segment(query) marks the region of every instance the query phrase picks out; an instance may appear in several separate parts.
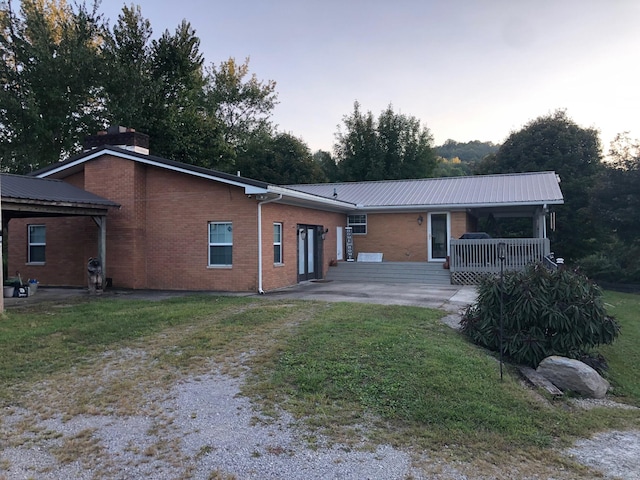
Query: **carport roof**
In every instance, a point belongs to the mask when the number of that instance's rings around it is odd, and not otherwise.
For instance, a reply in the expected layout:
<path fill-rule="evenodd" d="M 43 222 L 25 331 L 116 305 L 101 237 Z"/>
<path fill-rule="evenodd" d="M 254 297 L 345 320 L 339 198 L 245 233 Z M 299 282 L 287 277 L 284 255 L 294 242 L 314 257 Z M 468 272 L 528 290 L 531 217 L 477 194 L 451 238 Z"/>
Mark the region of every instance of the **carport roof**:
<path fill-rule="evenodd" d="M 425 207 L 466 207 L 475 208 L 491 206 L 517 206 L 551 204 L 560 204 L 564 202 L 557 175 L 553 172 L 531 172 L 494 175 L 483 175 L 464 177 L 449 177 L 406 180 L 320 184 L 308 184 L 290 185 L 286 187 L 307 193 L 327 197 L 333 197 L 340 200 L 357 204 L 359 208 L 374 209 Z"/>
<path fill-rule="evenodd" d="M 117 203 L 81 189 L 60 180 L 48 179 L 8 174 L 0 174 L 1 192 L 3 200 L 8 199 L 29 201 L 52 202 L 62 202 L 68 204 L 80 204 L 93 206 L 114 207 L 120 206 Z"/>

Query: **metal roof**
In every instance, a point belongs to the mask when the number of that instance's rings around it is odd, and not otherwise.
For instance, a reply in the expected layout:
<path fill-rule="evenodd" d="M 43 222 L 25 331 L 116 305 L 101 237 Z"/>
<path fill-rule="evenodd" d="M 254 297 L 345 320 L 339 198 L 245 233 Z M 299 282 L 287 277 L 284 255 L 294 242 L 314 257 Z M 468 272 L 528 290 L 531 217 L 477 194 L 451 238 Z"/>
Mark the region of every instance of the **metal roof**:
<path fill-rule="evenodd" d="M 61 180 L 47 179 L 9 174 L 0 174 L 0 186 L 2 198 L 6 198 L 27 200 L 49 202 L 57 202 L 106 206 L 118 206 L 118 204 L 112 201 L 83 190 Z"/>
<path fill-rule="evenodd" d="M 357 204 L 361 208 L 386 208 L 437 207 L 476 207 L 496 205 L 507 206 L 545 204 L 560 204 L 564 202 L 557 175 L 553 172 L 530 172 L 494 175 L 483 175 L 463 177 L 448 177 L 406 180 L 320 184 L 309 184 L 289 185 L 285 187 L 308 193 L 333 198 L 336 193 L 336 199 Z"/>

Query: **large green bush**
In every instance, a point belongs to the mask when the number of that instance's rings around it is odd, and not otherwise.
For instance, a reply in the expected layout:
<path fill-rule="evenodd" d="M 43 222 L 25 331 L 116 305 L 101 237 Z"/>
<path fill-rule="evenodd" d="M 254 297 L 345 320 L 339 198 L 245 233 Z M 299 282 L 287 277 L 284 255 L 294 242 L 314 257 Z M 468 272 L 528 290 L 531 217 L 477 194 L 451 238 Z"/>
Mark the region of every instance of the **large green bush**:
<path fill-rule="evenodd" d="M 603 281 L 620 284 L 640 284 L 640 244 L 636 243 L 632 244 L 626 244 L 620 241 L 616 241 L 603 246 L 600 251 L 581 259 L 577 262 L 581 270 L 590 277 L 599 281 Z"/>
<path fill-rule="evenodd" d="M 559 355 L 574 358 L 581 358 L 595 347 L 613 342 L 619 332 L 619 324 L 606 311 L 600 288 L 585 276 L 566 268 L 551 271 L 539 264 L 535 264 L 521 272 L 505 272 L 503 284 L 504 291 L 503 320 L 503 354 L 514 362 L 536 367 L 542 359 L 550 355 Z M 462 330 L 474 343 L 494 351 L 500 351 L 500 313 L 501 291 L 500 278 L 491 276 L 484 279 L 479 286 L 477 302 L 469 307 L 463 315 Z"/>

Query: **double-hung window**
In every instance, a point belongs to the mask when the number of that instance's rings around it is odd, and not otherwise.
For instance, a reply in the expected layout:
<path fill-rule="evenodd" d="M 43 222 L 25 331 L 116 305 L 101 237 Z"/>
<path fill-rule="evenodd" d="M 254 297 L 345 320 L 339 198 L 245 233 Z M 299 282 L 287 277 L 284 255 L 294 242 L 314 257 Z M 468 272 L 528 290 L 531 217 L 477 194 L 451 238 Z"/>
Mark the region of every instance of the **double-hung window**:
<path fill-rule="evenodd" d="M 45 263 L 46 237 L 46 227 L 43 225 L 28 225 L 28 263 Z"/>
<path fill-rule="evenodd" d="M 209 222 L 209 255 L 208 266 L 232 266 L 233 235 L 232 222 Z"/>
<path fill-rule="evenodd" d="M 347 215 L 347 226 L 352 227 L 352 234 L 367 234 L 367 214 L 359 214 L 357 215 Z"/>
<path fill-rule="evenodd" d="M 274 223 L 274 238 L 273 242 L 274 256 L 274 264 L 282 264 L 283 262 L 282 230 L 282 223 Z"/>

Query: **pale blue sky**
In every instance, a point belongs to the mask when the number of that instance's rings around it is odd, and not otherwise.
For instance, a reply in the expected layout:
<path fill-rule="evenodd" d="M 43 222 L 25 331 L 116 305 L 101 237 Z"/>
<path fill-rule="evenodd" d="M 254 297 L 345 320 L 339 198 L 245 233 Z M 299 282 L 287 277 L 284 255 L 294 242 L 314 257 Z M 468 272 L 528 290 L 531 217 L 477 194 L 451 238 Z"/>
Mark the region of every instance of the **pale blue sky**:
<path fill-rule="evenodd" d="M 355 99 L 377 116 L 390 102 L 396 111 L 415 116 L 431 130 L 437 145 L 450 138 L 460 141 L 477 140 L 499 142 L 531 120 L 558 109 L 566 109 L 570 117 L 582 126 L 599 128 L 605 151 L 616 134 L 627 130 L 635 137 L 640 136 L 640 1 L 630 0 L 421 0 L 246 0 L 224 1 L 190 0 L 137 0 L 144 16 L 150 20 L 156 37 L 167 28 L 172 32 L 183 18 L 191 22 L 201 40 L 201 50 L 208 64 L 234 57 L 240 61 L 250 56 L 250 69 L 259 79 L 276 81 L 279 100 L 273 118 L 279 129 L 300 137 L 313 149 L 331 150 L 342 117 L 352 112 Z M 103 0 L 100 10 L 113 24 L 122 6 L 131 1 Z"/>

